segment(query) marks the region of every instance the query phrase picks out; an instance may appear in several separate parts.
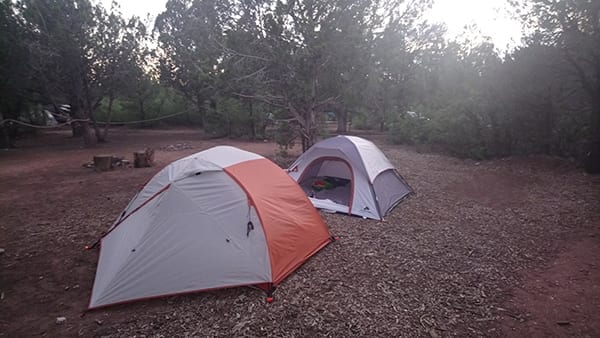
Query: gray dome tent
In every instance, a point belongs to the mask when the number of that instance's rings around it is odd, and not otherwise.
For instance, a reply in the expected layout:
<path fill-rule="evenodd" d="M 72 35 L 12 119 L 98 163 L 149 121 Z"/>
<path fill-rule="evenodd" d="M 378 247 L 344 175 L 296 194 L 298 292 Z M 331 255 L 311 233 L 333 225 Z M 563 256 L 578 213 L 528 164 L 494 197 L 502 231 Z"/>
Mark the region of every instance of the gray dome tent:
<path fill-rule="evenodd" d="M 335 137 L 329 138 L 315 144 L 295 161 L 288 170 L 288 174 L 302 187 L 315 207 L 375 219 L 382 219 L 398 204 L 411 193 L 411 189 L 380 149 L 371 142 L 360 137 L 339 135 Z"/>

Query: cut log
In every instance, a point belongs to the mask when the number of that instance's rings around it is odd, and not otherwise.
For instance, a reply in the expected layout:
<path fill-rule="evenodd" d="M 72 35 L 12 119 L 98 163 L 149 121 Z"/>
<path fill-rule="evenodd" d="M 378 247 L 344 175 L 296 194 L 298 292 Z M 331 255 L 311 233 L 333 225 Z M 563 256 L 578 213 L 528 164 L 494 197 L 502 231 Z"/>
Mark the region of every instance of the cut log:
<path fill-rule="evenodd" d="M 140 151 L 138 151 L 134 152 L 134 168 L 151 167 L 154 163 L 154 150 L 152 149 L 147 148 L 147 149 Z"/>
<path fill-rule="evenodd" d="M 113 167 L 112 162 L 113 164 L 112 159 L 113 157 L 109 155 L 97 155 L 93 157 L 94 166 L 95 170 L 99 172 L 111 170 Z"/>

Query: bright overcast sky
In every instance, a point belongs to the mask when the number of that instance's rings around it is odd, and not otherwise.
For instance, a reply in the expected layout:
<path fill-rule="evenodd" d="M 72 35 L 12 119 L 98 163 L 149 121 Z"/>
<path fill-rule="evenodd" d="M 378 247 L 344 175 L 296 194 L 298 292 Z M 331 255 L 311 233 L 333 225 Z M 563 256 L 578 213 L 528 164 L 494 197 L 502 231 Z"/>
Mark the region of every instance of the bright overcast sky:
<path fill-rule="evenodd" d="M 425 14 L 429 22 L 444 22 L 448 28 L 448 38 L 463 38 L 464 26 L 475 24 L 483 35 L 491 37 L 495 45 L 501 50 L 505 50 L 507 45 L 514 46 L 520 42 L 521 34 L 521 27 L 518 21 L 511 19 L 506 8 L 506 0 L 436 0 L 433 8 Z M 115 0 L 121 5 L 121 10 L 125 16 L 137 15 L 144 19 L 150 14 L 152 24 L 156 15 L 165 9 L 166 0 Z M 105 7 L 110 7 L 111 0 L 100 0 Z"/>
<path fill-rule="evenodd" d="M 506 0 L 435 0 L 434 6 L 427 14 L 427 19 L 433 22 L 441 22 L 445 23 L 448 29 L 448 38 L 462 38 L 465 26 L 475 24 L 483 35 L 491 38 L 498 49 L 505 50 L 507 45 L 512 47 L 520 43 L 522 32 L 521 24 L 515 19 L 511 18 Z"/>
<path fill-rule="evenodd" d="M 152 25 L 154 19 L 156 15 L 164 11 L 165 9 L 166 0 L 115 0 L 120 6 L 122 14 L 127 17 L 135 15 L 141 17 L 139 18 L 145 19 L 148 14 L 150 14 L 152 21 Z M 113 0 L 99 0 L 105 8 L 109 8 Z"/>

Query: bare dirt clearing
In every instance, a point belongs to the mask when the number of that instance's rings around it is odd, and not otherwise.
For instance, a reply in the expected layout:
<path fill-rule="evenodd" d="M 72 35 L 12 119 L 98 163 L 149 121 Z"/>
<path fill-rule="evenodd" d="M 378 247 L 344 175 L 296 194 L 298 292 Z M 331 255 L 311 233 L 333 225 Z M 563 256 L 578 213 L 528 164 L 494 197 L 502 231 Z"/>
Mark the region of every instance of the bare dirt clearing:
<path fill-rule="evenodd" d="M 272 157 L 277 149 L 274 143 L 203 139 L 201 134 L 192 130 L 118 130 L 113 133 L 112 142 L 94 149 L 81 149 L 79 141 L 68 138 L 68 132 L 52 132 L 21 142 L 21 149 L 0 152 L 0 248 L 7 250 L 0 257 L 0 336 L 46 335 L 53 336 L 215 335 L 332 336 L 550 336 L 600 336 L 600 277 L 598 266 L 600 251 L 600 178 L 587 176 L 564 161 L 547 158 L 515 158 L 477 163 L 438 155 L 420 154 L 407 148 L 389 145 L 380 136 L 375 140 L 417 193 L 397 207 L 384 223 L 341 215 L 322 214 L 333 233 L 342 238 L 324 249 L 282 283 L 272 304 L 265 304 L 263 293 L 246 287 L 135 303 L 91 312 L 80 318 L 89 298 L 97 260 L 97 251 L 84 251 L 84 246 L 93 243 L 110 224 L 138 189 L 164 165 L 176 159 L 218 144 L 228 144 Z M 81 166 L 97 153 L 131 157 L 132 152 L 147 146 L 155 148 L 156 167 L 140 169 L 124 168 L 101 174 Z M 61 326 L 54 323 L 59 316 L 68 318 Z"/>

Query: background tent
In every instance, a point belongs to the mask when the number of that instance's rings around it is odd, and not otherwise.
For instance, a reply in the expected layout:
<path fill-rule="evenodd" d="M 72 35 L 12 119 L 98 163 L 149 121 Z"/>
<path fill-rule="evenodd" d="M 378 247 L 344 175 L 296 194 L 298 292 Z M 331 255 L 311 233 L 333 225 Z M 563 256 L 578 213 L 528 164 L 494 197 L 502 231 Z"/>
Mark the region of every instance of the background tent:
<path fill-rule="evenodd" d="M 173 162 L 156 174 L 130 202 L 114 225 L 101 240 L 100 256 L 89 307 L 94 308 L 137 299 L 218 288 L 246 285 L 259 285 L 269 291 L 311 256 L 332 240 L 326 226 L 299 186 L 275 164 L 259 155 L 228 146 L 218 146 Z"/>
<path fill-rule="evenodd" d="M 295 161 L 288 170 L 289 175 L 298 182 L 308 196 L 315 207 L 327 209 L 356 215 L 374 219 L 382 219 L 404 198 L 412 191 L 379 148 L 369 141 L 359 137 L 341 135 L 336 137 L 329 138 L 315 144 Z"/>

